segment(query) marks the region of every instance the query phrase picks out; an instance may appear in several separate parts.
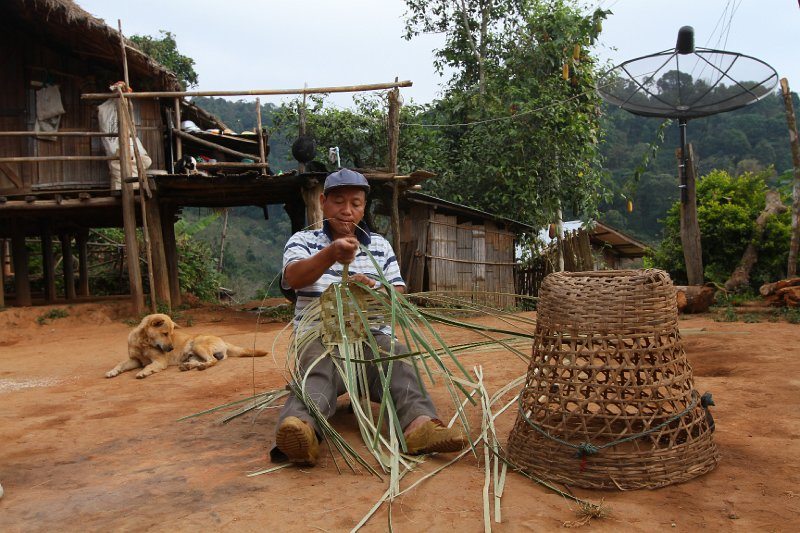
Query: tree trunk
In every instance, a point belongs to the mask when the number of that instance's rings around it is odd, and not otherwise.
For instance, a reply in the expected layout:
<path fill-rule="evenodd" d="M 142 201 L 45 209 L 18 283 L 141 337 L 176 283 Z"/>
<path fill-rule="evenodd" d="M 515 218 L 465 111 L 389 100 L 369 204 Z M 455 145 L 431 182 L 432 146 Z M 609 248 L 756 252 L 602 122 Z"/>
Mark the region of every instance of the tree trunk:
<path fill-rule="evenodd" d="M 688 313 L 701 313 L 707 311 L 713 302 L 714 298 L 714 291 L 711 287 L 701 286 L 675 286 L 677 303 L 679 312 Z"/>
<path fill-rule="evenodd" d="M 787 277 L 795 276 L 798 259 L 798 252 L 800 248 L 800 141 L 798 138 L 798 134 L 795 116 L 793 108 L 792 98 L 787 79 L 783 77 L 780 82 L 785 105 L 785 111 L 789 133 L 794 173 L 790 247 L 788 259 L 787 272 Z"/>
<path fill-rule="evenodd" d="M 763 237 L 765 226 L 770 217 L 786 211 L 787 207 L 782 203 L 778 192 L 770 190 L 766 194 L 766 202 L 765 209 L 758 215 L 755 225 L 755 229 L 753 237 L 751 241 L 748 245 L 738 265 L 725 284 L 725 289 L 729 291 L 736 291 L 745 288 L 749 283 L 749 276 L 752 269 L 757 261 L 758 253 Z"/>

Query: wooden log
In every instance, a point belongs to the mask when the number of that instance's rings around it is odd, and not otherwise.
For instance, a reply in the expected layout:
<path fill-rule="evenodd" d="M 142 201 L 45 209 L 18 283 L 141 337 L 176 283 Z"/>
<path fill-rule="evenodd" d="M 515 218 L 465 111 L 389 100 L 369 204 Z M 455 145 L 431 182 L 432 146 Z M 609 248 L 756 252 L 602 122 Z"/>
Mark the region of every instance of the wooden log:
<path fill-rule="evenodd" d="M 43 268 L 45 303 L 52 303 L 56 298 L 55 275 L 55 264 L 53 255 L 52 238 L 52 233 L 49 224 L 46 222 L 40 233 L 41 243 L 42 262 Z"/>
<path fill-rule="evenodd" d="M 777 291 L 786 287 L 795 286 L 800 286 L 800 277 L 795 277 L 782 280 L 772 283 L 768 283 L 763 285 L 759 288 L 759 292 L 761 296 L 769 296 L 775 294 Z"/>
<path fill-rule="evenodd" d="M 714 300 L 714 289 L 706 286 L 676 286 L 676 299 L 679 312 L 687 313 L 699 313 L 706 312 L 712 304 Z"/>
<path fill-rule="evenodd" d="M 686 166 L 684 171 L 686 176 L 685 193 L 681 197 L 683 201 L 684 195 L 686 200 L 681 202 L 680 234 L 689 285 L 701 286 L 704 281 L 701 240 L 697 212 L 696 189 L 696 170 L 693 146 L 688 143 Z M 678 148 L 677 155 L 680 167 L 682 163 L 682 150 Z"/>
<path fill-rule="evenodd" d="M 789 131 L 789 136 L 794 172 L 792 203 L 792 212 L 790 246 L 788 258 L 787 273 L 788 278 L 797 274 L 798 254 L 800 250 L 800 144 L 792 98 L 787 79 L 782 77 L 780 83 L 785 106 L 785 114 Z"/>
<path fill-rule="evenodd" d="M 28 255 L 28 251 L 25 242 L 25 236 L 23 232 L 17 231 L 12 235 L 11 242 L 14 272 L 15 302 L 15 306 L 30 306 L 32 303 L 29 274 Z"/>
<path fill-rule="evenodd" d="M 82 229 L 76 233 L 76 242 L 78 251 L 79 271 L 78 296 L 90 296 L 88 272 L 88 251 L 87 247 L 88 241 L 88 230 Z"/>
<path fill-rule="evenodd" d="M 127 258 L 128 273 L 131 293 L 131 301 L 134 314 L 139 315 L 144 311 L 144 298 L 141 274 L 139 263 L 139 250 L 136 235 L 136 229 L 135 200 L 132 186 L 127 181 L 131 174 L 129 146 L 129 142 L 119 142 L 119 154 L 122 188 L 122 200 L 123 220 Z M 120 139 L 128 139 L 129 135 L 127 127 L 127 121 L 123 120 L 124 114 L 123 107 L 126 101 L 120 100 L 117 108 Z"/>
<path fill-rule="evenodd" d="M 397 174 L 398 170 L 399 133 L 400 129 L 399 119 L 400 103 L 399 89 L 395 88 L 389 92 L 389 106 L 387 119 L 388 121 L 387 129 L 388 139 L 388 169 L 390 173 Z M 392 241 L 393 247 L 396 253 L 400 248 L 400 219 L 399 210 L 400 182 L 396 180 L 392 182 L 392 194 L 391 215 Z"/>
<path fill-rule="evenodd" d="M 241 90 L 215 91 L 158 91 L 130 93 L 123 94 L 125 98 L 159 98 L 213 96 L 255 96 L 278 95 L 300 95 L 349 92 L 359 92 L 392 89 L 398 87 L 411 87 L 413 83 L 409 80 L 397 82 L 325 87 L 294 89 Z M 104 100 L 119 97 L 114 93 L 88 93 L 80 95 L 82 100 Z"/>
<path fill-rule="evenodd" d="M 64 280 L 64 292 L 66 300 L 70 301 L 76 299 L 75 281 L 74 274 L 74 262 L 71 244 L 71 235 L 67 233 L 62 233 L 60 237 L 62 252 L 62 265 Z"/>
<path fill-rule="evenodd" d="M 800 307 L 800 286 L 792 286 L 783 288 L 778 291 L 777 295 L 781 300 L 783 305 L 787 307 Z"/>
<path fill-rule="evenodd" d="M 169 280 L 170 298 L 171 302 L 174 307 L 180 306 L 182 302 L 180 289 L 179 276 L 177 246 L 174 227 L 175 215 L 175 208 L 171 206 L 162 206 L 161 220 L 162 234 L 164 242 L 164 251 L 167 267 Z"/>
<path fill-rule="evenodd" d="M 725 289 L 729 291 L 738 291 L 748 286 L 750 272 L 757 261 L 759 248 L 763 239 L 764 230 L 767 222 L 772 216 L 785 212 L 787 208 L 781 201 L 780 195 L 777 191 L 769 190 L 766 194 L 765 207 L 756 219 L 754 230 L 753 237 L 747 246 L 743 255 L 739 263 L 729 278 L 725 283 Z"/>

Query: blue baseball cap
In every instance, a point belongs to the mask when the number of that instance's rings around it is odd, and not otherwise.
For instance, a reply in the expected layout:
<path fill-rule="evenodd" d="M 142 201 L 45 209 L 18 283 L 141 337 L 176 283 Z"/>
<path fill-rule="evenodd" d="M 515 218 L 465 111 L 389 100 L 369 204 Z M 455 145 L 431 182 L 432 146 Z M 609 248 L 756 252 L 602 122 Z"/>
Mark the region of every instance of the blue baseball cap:
<path fill-rule="evenodd" d="M 330 190 L 340 187 L 358 187 L 363 189 L 367 195 L 370 191 L 370 187 L 368 181 L 361 173 L 345 168 L 331 174 L 325 180 L 323 193 L 327 195 Z"/>

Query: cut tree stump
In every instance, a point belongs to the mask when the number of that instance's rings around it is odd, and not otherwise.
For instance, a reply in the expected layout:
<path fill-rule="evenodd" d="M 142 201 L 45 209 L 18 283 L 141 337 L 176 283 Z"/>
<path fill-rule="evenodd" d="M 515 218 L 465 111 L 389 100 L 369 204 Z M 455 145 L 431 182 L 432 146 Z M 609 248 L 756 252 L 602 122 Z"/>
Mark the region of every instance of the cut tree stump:
<path fill-rule="evenodd" d="M 706 312 L 713 302 L 715 292 L 713 288 L 705 286 L 675 286 L 677 303 L 679 312 L 690 314 Z"/>

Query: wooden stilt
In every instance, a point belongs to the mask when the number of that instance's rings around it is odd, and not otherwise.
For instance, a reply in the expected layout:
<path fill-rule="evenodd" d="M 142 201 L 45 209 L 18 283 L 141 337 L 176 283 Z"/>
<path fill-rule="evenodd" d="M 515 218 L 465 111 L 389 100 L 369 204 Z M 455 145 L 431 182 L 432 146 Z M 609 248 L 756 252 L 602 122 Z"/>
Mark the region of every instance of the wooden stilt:
<path fill-rule="evenodd" d="M 28 264 L 28 251 L 25 244 L 25 236 L 23 232 L 17 232 L 12 236 L 11 243 L 14 272 L 15 296 L 15 302 L 16 306 L 29 306 L 32 304 Z"/>
<path fill-rule="evenodd" d="M 283 206 L 290 219 L 291 225 L 291 232 L 295 233 L 304 229 L 305 225 L 305 219 L 306 211 L 304 203 L 300 202 L 294 202 L 292 203 L 288 203 Z"/>
<path fill-rule="evenodd" d="M 175 209 L 171 206 L 165 206 L 162 211 L 161 216 L 161 223 L 165 257 L 169 281 L 169 287 L 172 305 L 176 307 L 181 305 L 181 299 L 176 240 L 174 227 L 175 215 Z"/>
<path fill-rule="evenodd" d="M 66 300 L 70 301 L 76 299 L 74 268 L 74 261 L 71 244 L 71 234 L 65 233 L 60 235 L 62 251 L 62 265 L 64 277 L 64 284 L 65 288 L 64 292 Z"/>
<path fill-rule="evenodd" d="M 131 174 L 131 165 L 129 140 L 129 133 L 127 127 L 127 121 L 123 120 L 124 112 L 122 107 L 125 103 L 124 99 L 119 99 L 117 110 L 118 114 L 120 166 L 121 174 L 123 219 L 128 271 L 133 311 L 136 314 L 142 314 L 145 310 L 141 273 L 139 262 L 139 250 L 136 235 L 136 225 L 135 200 L 132 185 L 128 181 Z"/>
<path fill-rule="evenodd" d="M 145 217 L 147 221 L 146 227 L 151 253 L 152 282 L 154 286 L 151 290 L 151 298 L 155 297 L 157 303 L 166 305 L 167 309 L 172 310 L 170 280 L 165 250 L 165 241 L 162 229 L 161 214 L 158 197 L 154 191 L 152 198 L 145 202 Z"/>
<path fill-rule="evenodd" d="M 48 223 L 45 223 L 40 234 L 41 238 L 41 247 L 43 263 L 45 303 L 52 303 L 56 298 L 55 275 L 55 268 L 52 245 L 52 233 Z"/>
<path fill-rule="evenodd" d="M 78 250 L 79 268 L 79 273 L 78 296 L 90 296 L 88 272 L 88 252 L 87 248 L 88 236 L 88 230 L 82 229 L 76 235 L 76 242 Z"/>
<path fill-rule="evenodd" d="M 5 296 L 4 291 L 5 277 L 5 268 L 3 268 L 5 264 L 5 239 L 0 239 L 0 308 L 5 307 Z"/>

